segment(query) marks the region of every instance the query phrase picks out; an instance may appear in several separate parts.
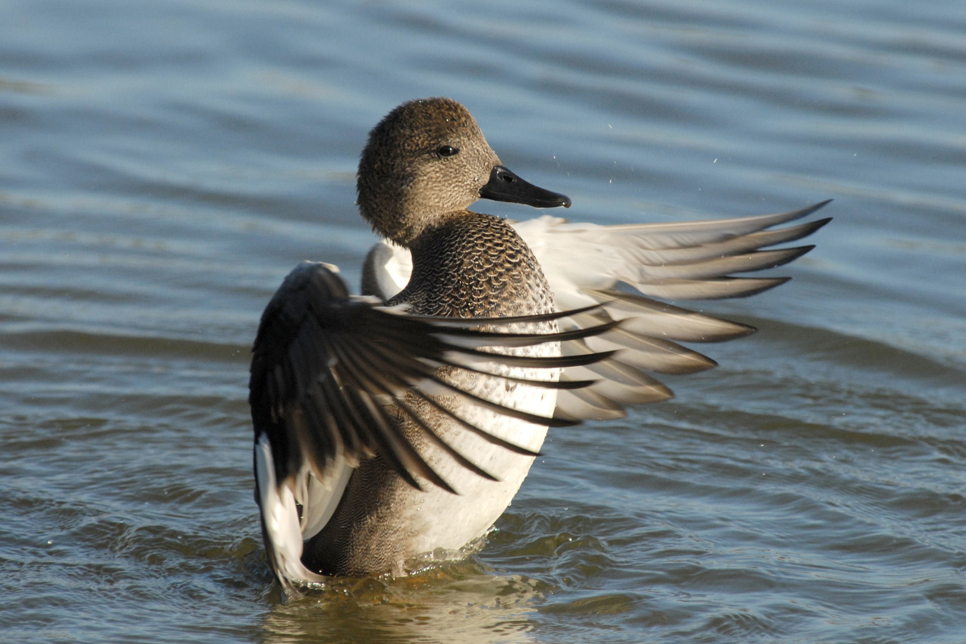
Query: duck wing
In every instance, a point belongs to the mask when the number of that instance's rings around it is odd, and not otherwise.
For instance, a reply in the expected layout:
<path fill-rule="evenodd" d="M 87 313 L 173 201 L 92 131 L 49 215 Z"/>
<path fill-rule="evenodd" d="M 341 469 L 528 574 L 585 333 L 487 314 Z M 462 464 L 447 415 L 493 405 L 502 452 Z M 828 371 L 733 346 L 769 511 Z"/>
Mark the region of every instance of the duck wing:
<path fill-rule="evenodd" d="M 599 305 L 596 309 L 561 320 L 561 329 L 584 328 L 620 319 L 622 324 L 611 332 L 561 346 L 565 356 L 586 355 L 594 352 L 621 350 L 613 359 L 564 369 L 560 381 L 595 380 L 595 385 L 558 393 L 556 416 L 560 418 L 611 418 L 623 415 L 623 404 L 660 401 L 673 395 L 649 373 L 687 374 L 714 367 L 716 362 L 679 342 L 714 342 L 736 338 L 755 332 L 753 327 L 701 314 L 662 301 L 718 299 L 751 296 L 789 281 L 783 277 L 735 277 L 740 274 L 781 266 L 810 251 L 814 246 L 771 248 L 807 237 L 829 222 L 830 217 L 790 226 L 780 226 L 807 217 L 830 202 L 826 201 L 799 210 L 767 215 L 706 221 L 605 226 L 577 223 L 550 216 L 511 224 L 534 253 L 552 289 L 558 309 L 563 310 Z M 405 287 L 412 269 L 408 250 L 382 242 L 370 251 L 363 269 L 363 291 L 386 299 Z"/>

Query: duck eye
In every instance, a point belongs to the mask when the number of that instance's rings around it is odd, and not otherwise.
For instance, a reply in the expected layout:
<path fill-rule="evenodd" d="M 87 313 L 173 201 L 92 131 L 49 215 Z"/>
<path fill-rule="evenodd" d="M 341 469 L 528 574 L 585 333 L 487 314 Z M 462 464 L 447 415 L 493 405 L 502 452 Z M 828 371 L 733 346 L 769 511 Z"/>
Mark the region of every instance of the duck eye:
<path fill-rule="evenodd" d="M 453 156 L 459 152 L 459 149 L 449 146 L 442 146 L 437 149 L 437 153 L 442 157 L 448 157 Z"/>

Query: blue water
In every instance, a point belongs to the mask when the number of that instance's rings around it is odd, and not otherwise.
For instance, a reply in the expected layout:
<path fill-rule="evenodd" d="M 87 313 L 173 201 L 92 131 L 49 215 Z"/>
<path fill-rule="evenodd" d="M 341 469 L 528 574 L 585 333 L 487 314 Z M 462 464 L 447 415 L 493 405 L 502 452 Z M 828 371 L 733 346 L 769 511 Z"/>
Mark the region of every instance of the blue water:
<path fill-rule="evenodd" d="M 0 10 L 0 642 L 945 642 L 966 642 L 966 9 L 958 2 L 557 1 L 467 3 L 9 0 Z M 259 314 L 284 275 L 303 258 L 337 263 L 354 284 L 372 236 L 354 207 L 354 171 L 369 128 L 403 99 L 448 95 L 467 105 L 504 163 L 528 179 L 573 198 L 570 219 L 604 224 L 683 220 L 784 211 L 834 197 L 825 211 L 836 220 L 814 237 L 818 249 L 778 272 L 794 281 L 762 296 L 701 307 L 759 327 L 757 336 L 705 348 L 722 366 L 694 377 L 668 379 L 678 398 L 632 411 L 627 418 L 551 432 L 544 454 L 481 553 L 408 579 L 342 580 L 300 602 L 283 603 L 264 559 L 252 487 L 246 365 Z M 481 201 L 477 209 L 518 219 L 537 214 L 520 207 Z"/>

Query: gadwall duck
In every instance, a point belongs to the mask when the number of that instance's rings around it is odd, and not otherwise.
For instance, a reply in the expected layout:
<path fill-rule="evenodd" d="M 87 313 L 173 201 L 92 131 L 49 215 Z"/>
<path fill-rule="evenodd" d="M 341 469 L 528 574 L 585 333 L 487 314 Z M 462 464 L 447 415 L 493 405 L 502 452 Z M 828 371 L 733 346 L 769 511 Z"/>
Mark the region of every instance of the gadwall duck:
<path fill-rule="evenodd" d="M 811 235 L 829 219 L 774 229 L 813 212 L 828 202 L 789 213 L 714 221 L 602 227 L 547 217 L 520 224 L 466 209 L 481 197 L 545 208 L 571 205 L 568 197 L 526 183 L 502 165 L 469 112 L 453 99 L 434 98 L 404 103 L 388 114 L 371 132 L 359 164 L 357 185 L 359 212 L 386 241 L 377 245 L 364 262 L 363 296 L 352 296 L 333 265 L 306 261 L 289 274 L 263 313 L 253 351 L 250 386 L 257 499 L 269 563 L 290 596 L 333 575 L 405 574 L 431 557 L 457 557 L 489 530 L 519 489 L 551 426 L 574 425 L 583 419 L 620 417 L 624 405 L 668 399 L 672 392 L 646 372 L 681 374 L 708 369 L 714 361 L 677 343 L 721 341 L 749 334 L 753 328 L 696 313 L 653 299 L 686 300 L 749 296 L 785 282 L 785 278 L 742 278 L 729 275 L 783 265 L 813 247 L 758 250 Z"/>

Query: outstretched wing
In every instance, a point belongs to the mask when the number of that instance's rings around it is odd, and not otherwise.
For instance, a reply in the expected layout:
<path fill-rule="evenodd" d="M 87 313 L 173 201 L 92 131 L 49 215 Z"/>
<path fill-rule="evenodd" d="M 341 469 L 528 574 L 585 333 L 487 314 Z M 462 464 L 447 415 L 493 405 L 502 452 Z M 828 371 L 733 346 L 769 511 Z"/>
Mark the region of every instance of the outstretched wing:
<path fill-rule="evenodd" d="M 830 202 L 826 201 L 806 208 L 779 214 L 706 221 L 605 226 L 575 223 L 548 216 L 514 224 L 514 228 L 532 249 L 552 286 L 560 309 L 574 308 L 595 302 L 600 298 L 587 291 L 611 289 L 619 282 L 628 284 L 646 296 L 672 300 L 700 300 L 750 296 L 785 282 L 788 278 L 752 278 L 731 276 L 784 265 L 811 250 L 812 246 L 765 250 L 775 245 L 803 239 L 829 222 L 829 218 L 783 228 L 773 227 L 806 217 Z"/>
<path fill-rule="evenodd" d="M 787 264 L 814 247 L 770 248 L 807 237 L 829 222 L 828 218 L 786 227 L 778 226 L 806 217 L 826 205 L 827 201 L 803 209 L 779 214 L 707 221 L 606 226 L 574 223 L 550 215 L 512 225 L 532 250 L 554 293 L 557 308 L 567 310 L 598 304 L 599 308 L 561 320 L 561 328 L 581 328 L 621 319 L 621 327 L 605 335 L 563 345 L 564 355 L 575 356 L 603 350 L 622 350 L 617 356 L 604 362 L 566 368 L 560 381 L 595 379 L 593 386 L 558 393 L 556 416 L 560 418 L 610 418 L 622 415 L 624 403 L 658 401 L 672 396 L 650 373 L 687 374 L 710 368 L 717 363 L 679 342 L 713 342 L 736 338 L 754 332 L 754 328 L 690 311 L 660 300 L 699 300 L 750 296 L 786 282 L 788 278 L 734 276 Z M 406 286 L 412 268 L 408 250 L 383 242 L 370 251 L 364 266 L 363 291 L 387 299 Z"/>
<path fill-rule="evenodd" d="M 265 310 L 254 345 L 249 396 L 255 430 L 255 460 L 259 502 L 270 560 L 283 583 L 321 581 L 320 577 L 301 565 L 302 542 L 322 529 L 337 505 L 352 469 L 361 458 L 379 455 L 415 488 L 423 478 L 451 492 L 452 488 L 424 459 L 401 429 L 400 416 L 459 464 L 488 479 L 497 480 L 438 436 L 425 414 L 443 414 L 466 430 L 506 449 L 533 456 L 537 453 L 490 433 L 457 414 L 458 405 L 443 405 L 438 396 L 466 401 L 510 417 L 545 426 L 573 425 L 577 419 L 550 418 L 498 404 L 460 386 L 453 370 L 473 372 L 480 378 L 501 378 L 509 382 L 524 382 L 520 378 L 493 375 L 494 367 L 518 367 L 549 370 L 554 377 L 563 368 L 592 364 L 613 357 L 613 352 L 582 352 L 578 355 L 539 357 L 491 352 L 548 343 L 570 343 L 617 328 L 614 321 L 552 333 L 520 333 L 515 330 L 527 324 L 554 322 L 571 314 L 582 315 L 597 307 L 566 313 L 493 319 L 460 319 L 411 316 L 399 308 L 387 308 L 374 298 L 352 297 L 333 266 L 306 262 L 291 272 Z M 572 379 L 562 383 L 554 378 L 524 381 L 529 386 L 566 390 L 589 386 L 591 382 Z"/>

